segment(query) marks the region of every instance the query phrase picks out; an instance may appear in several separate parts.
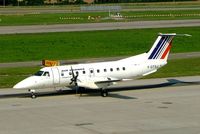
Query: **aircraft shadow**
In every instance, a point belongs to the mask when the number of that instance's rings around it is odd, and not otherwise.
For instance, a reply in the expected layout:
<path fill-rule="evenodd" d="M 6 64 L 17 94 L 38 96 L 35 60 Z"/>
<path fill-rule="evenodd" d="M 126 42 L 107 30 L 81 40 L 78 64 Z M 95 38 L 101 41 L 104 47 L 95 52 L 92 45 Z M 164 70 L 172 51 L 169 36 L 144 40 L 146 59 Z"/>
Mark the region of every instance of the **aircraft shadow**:
<path fill-rule="evenodd" d="M 124 99 L 137 99 L 137 98 L 126 96 L 121 95 L 113 93 L 114 92 L 122 91 L 135 90 L 145 90 L 149 89 L 165 87 L 172 86 L 179 86 L 196 85 L 200 85 L 200 81 L 198 82 L 186 82 L 175 79 L 167 79 L 167 82 L 158 84 L 144 85 L 134 86 L 130 86 L 114 87 L 108 88 L 107 91 L 112 93 L 108 95 L 110 96 L 109 97 Z M 34 94 L 38 97 L 54 96 L 65 95 L 69 95 L 76 94 L 76 91 L 74 90 L 63 90 L 59 91 L 56 91 L 40 92 Z M 4 94 L 0 95 L 0 99 L 7 98 L 22 98 L 31 97 L 31 94 L 29 93 L 17 93 L 15 94 Z M 83 97 L 100 96 L 100 90 L 88 89 L 84 90 L 82 90 L 81 93 L 85 95 L 80 95 Z M 77 93 L 80 94 L 80 92 Z"/>
<path fill-rule="evenodd" d="M 192 85 L 192 84 L 196 85 L 200 84 L 200 80 L 199 82 L 186 82 L 175 79 L 167 79 L 167 82 L 158 84 L 144 85 L 134 86 L 130 86 L 120 87 L 110 88 L 109 91 L 111 90 L 111 92 L 126 90 L 142 90 L 147 89 L 158 88 L 172 86 L 181 86 Z"/>

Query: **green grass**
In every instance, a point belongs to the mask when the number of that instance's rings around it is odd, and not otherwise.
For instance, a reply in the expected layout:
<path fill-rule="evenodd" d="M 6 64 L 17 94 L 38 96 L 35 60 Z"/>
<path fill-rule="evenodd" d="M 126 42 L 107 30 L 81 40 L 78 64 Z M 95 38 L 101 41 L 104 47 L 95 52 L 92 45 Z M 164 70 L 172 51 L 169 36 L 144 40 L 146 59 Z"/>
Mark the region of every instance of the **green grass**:
<path fill-rule="evenodd" d="M 195 76 L 200 75 L 200 58 L 191 58 L 187 59 L 183 59 L 169 60 L 167 65 L 159 70 L 155 73 L 144 78 L 157 78 L 168 77 L 185 76 Z"/>
<path fill-rule="evenodd" d="M 125 3 L 112 3 L 96 4 L 92 4 L 98 6 L 104 6 L 109 5 L 111 6 L 116 5 L 124 7 L 130 6 L 133 7 L 152 7 L 156 6 L 161 7 L 189 7 L 198 6 L 200 5 L 200 1 L 199 0 L 195 1 L 175 1 L 177 0 L 170 2 L 141 2 Z M 18 8 L 18 6 L 11 6 L 9 5 L 5 7 L 10 10 L 13 9 L 21 9 L 25 10 L 32 9 L 66 9 L 73 9 L 80 10 L 80 8 L 81 4 L 77 4 L 63 5 L 57 5 L 53 4 L 55 5 L 51 5 L 35 6 L 21 6 L 21 4 Z M 81 5 L 87 6 L 87 4 L 83 4 Z"/>
<path fill-rule="evenodd" d="M 0 20 L 1 18 L 0 24 L 1 26 L 12 25 L 36 25 L 57 24 L 72 24 L 81 23 L 98 22 L 93 20 L 89 20 L 86 18 L 90 15 L 95 16 L 100 16 L 98 15 L 104 16 L 107 14 L 105 13 L 70 13 L 66 14 L 62 13 L 57 13 L 59 14 L 30 14 L 8 15 L 0 15 Z M 76 17 L 76 18 L 79 17 L 82 19 L 72 19 Z M 72 18 L 70 19 L 66 19 L 67 18 Z M 62 19 L 63 17 L 64 19 Z"/>
<path fill-rule="evenodd" d="M 127 16 L 129 16 L 130 17 L 130 21 L 143 20 L 170 20 L 187 19 L 200 19 L 199 12 L 200 14 L 200 10 L 183 10 L 179 11 L 173 10 L 175 11 L 171 10 L 167 10 L 165 11 L 145 11 L 129 12 L 122 12 L 122 15 Z M 131 18 L 131 16 L 132 16 L 134 17 Z M 187 16 L 190 15 L 192 16 Z M 126 19 L 125 21 L 127 21 Z M 156 16 L 157 15 L 159 16 Z M 169 15 L 171 16 L 168 16 Z"/>
<path fill-rule="evenodd" d="M 199 19 L 200 10 L 187 10 L 181 11 L 183 10 L 179 11 L 145 11 L 131 12 L 133 11 L 126 12 L 122 12 L 120 13 L 124 16 L 128 16 L 128 18 L 120 20 L 106 19 L 104 18 L 108 17 L 108 12 L 100 12 L 80 13 L 67 13 L 47 14 L 25 14 L 5 15 L 0 15 L 0 26 L 13 25 L 35 25 L 42 24 L 40 25 L 53 24 L 67 24 L 86 23 L 106 22 L 111 22 L 122 21 L 126 22 L 129 21 L 148 20 L 166 20 L 185 19 Z M 94 17 L 95 18 L 100 15 L 101 19 L 92 19 L 88 20 L 88 16 Z M 164 16 L 144 16 L 146 15 L 166 15 Z M 186 16 L 189 14 L 194 14 L 190 16 Z M 78 17 L 81 19 L 74 19 L 72 18 L 77 18 Z M 171 16 L 165 16 L 168 15 L 171 14 Z M 183 15 L 181 16 L 175 16 L 177 15 Z M 67 18 L 71 18 L 72 19 L 67 19 Z M 194 15 L 197 14 L 199 15 Z"/>
<path fill-rule="evenodd" d="M 40 67 L 25 67 L 19 68 L 20 67 L 16 68 L 0 68 L 0 88 L 11 87 L 15 85 L 16 83 L 24 79 L 34 73 L 40 69 Z"/>
<path fill-rule="evenodd" d="M 184 59 L 170 60 L 167 65 L 159 70 L 155 73 L 143 78 L 155 78 L 168 77 L 183 76 L 187 76 L 200 75 L 200 58 L 192 58 L 190 59 Z M 34 73 L 38 70 L 39 70 L 39 67 L 22 67 L 18 68 L 0 68 L 0 88 L 5 88 L 14 86 L 15 84 Z"/>
<path fill-rule="evenodd" d="M 171 51 L 176 53 L 183 52 L 189 52 L 200 51 L 200 44 L 199 46 L 200 38 L 199 39 L 200 31 L 200 27 L 190 27 L 186 28 L 173 28 L 151 29 L 146 29 L 124 30 L 101 31 L 79 32 L 53 33 L 33 34 L 27 34 L 5 35 L 0 35 L 0 62 L 32 61 L 46 59 L 61 60 L 85 58 L 101 57 L 124 56 L 128 56 L 138 54 L 146 51 L 150 48 L 157 37 L 157 33 L 161 32 L 166 33 L 176 32 L 177 33 L 187 33 L 192 35 L 192 37 L 175 37 L 174 41 L 174 45 Z"/>

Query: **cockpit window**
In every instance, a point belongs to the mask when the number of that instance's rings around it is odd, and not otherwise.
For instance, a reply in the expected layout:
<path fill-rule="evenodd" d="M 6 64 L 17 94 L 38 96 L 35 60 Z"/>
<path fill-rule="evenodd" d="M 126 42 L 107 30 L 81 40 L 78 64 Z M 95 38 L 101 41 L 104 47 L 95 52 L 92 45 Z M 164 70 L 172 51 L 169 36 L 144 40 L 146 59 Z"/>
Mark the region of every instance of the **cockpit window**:
<path fill-rule="evenodd" d="M 44 72 L 43 76 L 50 76 L 49 72 Z"/>
<path fill-rule="evenodd" d="M 34 74 L 36 76 L 43 76 L 41 75 L 45 72 L 43 71 L 39 71 Z"/>

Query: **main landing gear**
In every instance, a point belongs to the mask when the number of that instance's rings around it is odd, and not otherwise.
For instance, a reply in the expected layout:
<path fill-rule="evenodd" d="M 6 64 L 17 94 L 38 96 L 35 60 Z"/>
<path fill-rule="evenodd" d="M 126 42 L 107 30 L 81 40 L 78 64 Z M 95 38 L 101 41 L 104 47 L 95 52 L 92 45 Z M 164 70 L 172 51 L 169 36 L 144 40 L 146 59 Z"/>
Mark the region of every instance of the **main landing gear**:
<path fill-rule="evenodd" d="M 107 97 L 108 95 L 108 91 L 105 89 L 101 89 L 101 96 L 103 97 Z"/>
<path fill-rule="evenodd" d="M 33 89 L 31 89 L 27 90 L 31 93 L 31 98 L 34 99 L 36 98 L 35 92 L 37 92 Z"/>

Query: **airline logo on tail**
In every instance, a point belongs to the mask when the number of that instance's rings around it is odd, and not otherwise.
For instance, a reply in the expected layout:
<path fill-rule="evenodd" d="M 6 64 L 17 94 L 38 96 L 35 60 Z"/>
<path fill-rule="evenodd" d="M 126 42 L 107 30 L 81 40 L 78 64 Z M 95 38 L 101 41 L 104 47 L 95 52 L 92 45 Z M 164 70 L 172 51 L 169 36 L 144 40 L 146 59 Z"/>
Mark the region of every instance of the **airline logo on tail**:
<path fill-rule="evenodd" d="M 166 57 L 169 53 L 170 49 L 172 45 L 172 41 L 175 35 L 173 34 L 160 34 L 157 39 L 155 43 L 150 51 L 151 52 L 149 57 L 147 58 L 150 59 L 165 59 Z"/>

